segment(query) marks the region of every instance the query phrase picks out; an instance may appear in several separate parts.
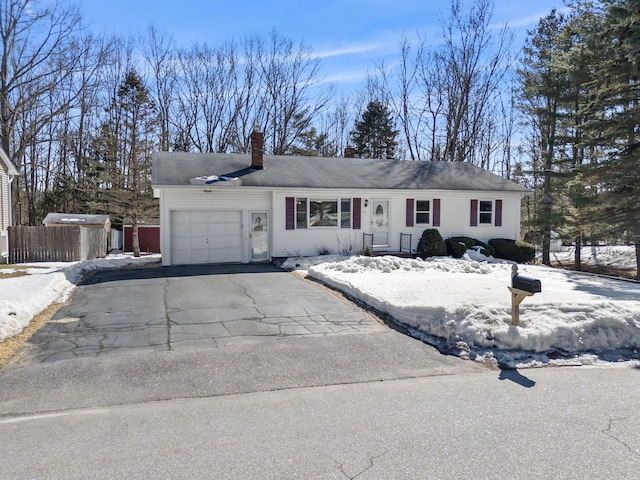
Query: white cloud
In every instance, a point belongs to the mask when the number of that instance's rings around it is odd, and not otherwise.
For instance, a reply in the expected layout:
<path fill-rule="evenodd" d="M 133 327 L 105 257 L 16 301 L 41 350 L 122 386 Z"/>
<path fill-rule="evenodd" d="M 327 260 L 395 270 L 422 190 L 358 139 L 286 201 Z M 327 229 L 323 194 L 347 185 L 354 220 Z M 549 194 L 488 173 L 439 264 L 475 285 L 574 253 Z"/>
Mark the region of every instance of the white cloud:
<path fill-rule="evenodd" d="M 328 58 L 347 55 L 353 55 L 379 51 L 388 48 L 389 44 L 386 42 L 379 42 L 375 42 L 354 44 L 338 47 L 317 52 L 314 55 L 319 58 Z"/>

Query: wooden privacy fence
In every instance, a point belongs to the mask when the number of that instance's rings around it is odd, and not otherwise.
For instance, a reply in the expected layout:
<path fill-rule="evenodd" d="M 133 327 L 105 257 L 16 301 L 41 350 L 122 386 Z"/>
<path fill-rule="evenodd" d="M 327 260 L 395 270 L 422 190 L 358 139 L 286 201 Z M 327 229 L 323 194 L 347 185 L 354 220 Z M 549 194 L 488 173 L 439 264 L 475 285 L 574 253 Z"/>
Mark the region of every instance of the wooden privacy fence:
<path fill-rule="evenodd" d="M 9 235 L 9 263 L 58 261 L 63 262 L 85 260 L 101 257 L 107 253 L 107 233 L 105 229 L 91 229 L 78 226 L 57 226 L 53 227 L 37 226 L 8 227 Z"/>

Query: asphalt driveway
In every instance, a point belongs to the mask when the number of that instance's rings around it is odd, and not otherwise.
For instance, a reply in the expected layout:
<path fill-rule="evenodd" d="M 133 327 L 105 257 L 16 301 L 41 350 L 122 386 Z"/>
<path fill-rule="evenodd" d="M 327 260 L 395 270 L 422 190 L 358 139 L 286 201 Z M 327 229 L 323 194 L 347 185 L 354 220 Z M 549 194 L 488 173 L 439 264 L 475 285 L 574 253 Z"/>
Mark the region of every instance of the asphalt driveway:
<path fill-rule="evenodd" d="M 97 272 L 78 286 L 71 301 L 57 312 L 48 324 L 33 336 L 23 354 L 23 360 L 50 361 L 150 351 L 164 351 L 213 347 L 274 341 L 290 336 L 321 336 L 384 331 L 386 327 L 357 306 L 271 265 L 209 265 L 181 267 L 157 267 Z"/>
<path fill-rule="evenodd" d="M 271 265 L 220 265 L 216 266 L 154 267 L 98 272 L 77 287 L 68 303 L 57 312 L 49 323 L 35 333 L 13 362 L 0 373 L 0 418 L 32 413 L 187 398 L 208 397 L 306 387 L 371 382 L 485 370 L 477 364 L 441 354 L 434 348 L 390 328 L 356 305 L 317 285 Z"/>

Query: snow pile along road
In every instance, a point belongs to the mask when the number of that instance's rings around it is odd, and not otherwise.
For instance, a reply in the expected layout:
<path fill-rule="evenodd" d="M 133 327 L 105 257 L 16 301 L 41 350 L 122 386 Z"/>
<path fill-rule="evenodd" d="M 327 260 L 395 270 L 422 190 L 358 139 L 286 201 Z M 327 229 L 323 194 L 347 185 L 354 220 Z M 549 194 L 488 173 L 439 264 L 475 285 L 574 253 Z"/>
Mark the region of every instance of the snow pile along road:
<path fill-rule="evenodd" d="M 597 354 L 603 358 L 609 353 L 625 350 L 627 357 L 633 357 L 640 347 L 640 284 L 531 265 L 519 265 L 519 274 L 540 279 L 543 292 L 527 298 L 521 304 L 520 327 L 511 326 L 511 295 L 507 288 L 510 284 L 512 264 L 505 262 L 478 262 L 466 255 L 462 259 L 442 258 L 409 260 L 392 257 L 354 257 L 342 261 L 320 264 L 309 268 L 308 275 L 325 283 L 415 329 L 443 349 L 461 355 L 478 359 L 496 356 L 500 362 L 514 366 L 548 361 L 546 354 L 568 356 Z M 477 259 L 487 258 L 472 252 Z"/>

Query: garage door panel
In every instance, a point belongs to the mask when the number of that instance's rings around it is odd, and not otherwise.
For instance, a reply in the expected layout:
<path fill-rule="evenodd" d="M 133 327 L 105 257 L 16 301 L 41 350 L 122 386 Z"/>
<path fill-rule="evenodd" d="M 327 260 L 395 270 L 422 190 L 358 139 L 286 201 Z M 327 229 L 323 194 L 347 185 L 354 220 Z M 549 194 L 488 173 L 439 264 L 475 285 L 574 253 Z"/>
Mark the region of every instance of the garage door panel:
<path fill-rule="evenodd" d="M 198 264 L 202 264 L 209 263 L 209 248 L 193 248 L 191 251 L 191 259 L 190 263 Z"/>
<path fill-rule="evenodd" d="M 192 223 L 190 232 L 192 237 L 204 237 L 206 238 L 208 234 L 208 227 L 206 223 L 204 224 L 196 223 Z"/>
<path fill-rule="evenodd" d="M 188 264 L 238 262 L 242 261 L 242 217 L 240 211 L 176 211 L 171 213 L 172 257 L 172 264 Z"/>
<path fill-rule="evenodd" d="M 205 226 L 208 222 L 208 212 L 204 211 L 194 211 L 190 212 L 190 222 L 192 225 L 195 224 L 205 224 Z"/>
<path fill-rule="evenodd" d="M 209 224 L 210 223 L 217 223 L 221 224 L 225 223 L 226 219 L 226 215 L 224 214 L 227 212 L 209 212 L 208 217 Z M 236 212 L 230 212 L 233 213 L 238 213 Z"/>
<path fill-rule="evenodd" d="M 172 225 L 177 226 L 188 226 L 190 223 L 190 216 L 189 212 L 179 211 L 173 211 L 171 214 L 171 221 Z"/>
<path fill-rule="evenodd" d="M 227 224 L 226 232 L 226 236 L 228 237 L 230 236 L 239 238 L 241 235 L 242 228 L 240 223 L 237 224 L 233 223 L 231 224 Z"/>
<path fill-rule="evenodd" d="M 172 249 L 181 251 L 186 250 L 190 250 L 191 248 L 191 238 L 187 237 L 174 237 L 172 241 Z"/>
<path fill-rule="evenodd" d="M 224 215 L 224 219 L 225 223 L 241 223 L 241 221 L 240 217 L 235 214 L 238 212 L 225 212 Z"/>

